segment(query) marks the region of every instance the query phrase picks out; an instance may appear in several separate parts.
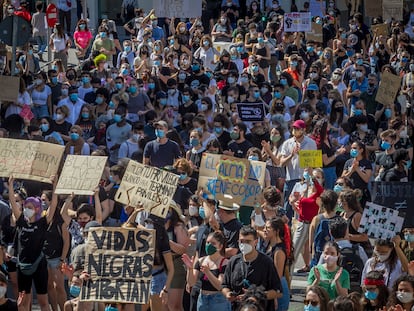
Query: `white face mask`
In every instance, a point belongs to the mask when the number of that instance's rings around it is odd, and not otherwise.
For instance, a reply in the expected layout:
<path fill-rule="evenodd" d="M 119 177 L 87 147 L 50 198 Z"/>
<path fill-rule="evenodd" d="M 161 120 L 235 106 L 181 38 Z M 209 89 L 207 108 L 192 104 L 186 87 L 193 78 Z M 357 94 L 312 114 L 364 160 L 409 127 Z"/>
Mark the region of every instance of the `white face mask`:
<path fill-rule="evenodd" d="M 189 215 L 192 216 L 196 216 L 198 213 L 199 208 L 196 206 L 189 206 Z"/>
<path fill-rule="evenodd" d="M 331 265 L 336 264 L 338 260 L 338 256 L 334 256 L 328 255 L 325 257 L 325 262 L 329 265 Z"/>
<path fill-rule="evenodd" d="M 25 217 L 29 219 L 32 218 L 35 213 L 36 212 L 32 209 L 26 208 L 24 208 L 23 213 Z"/>
<path fill-rule="evenodd" d="M 414 300 L 413 293 L 409 292 L 405 292 L 397 291 L 396 295 L 398 300 L 402 303 L 404 304 L 412 302 Z"/>
<path fill-rule="evenodd" d="M 386 254 L 382 255 L 381 255 L 377 253 L 376 254 L 376 255 L 378 258 L 380 262 L 385 262 L 389 257 L 391 253 L 391 251 Z"/>
<path fill-rule="evenodd" d="M 245 255 L 246 255 L 252 252 L 253 251 L 253 247 L 250 244 L 246 243 L 240 243 L 239 245 L 239 249 L 242 254 Z"/>
<path fill-rule="evenodd" d="M 5 295 L 7 291 L 7 288 L 2 286 L 0 288 L 0 298 L 3 298 Z"/>

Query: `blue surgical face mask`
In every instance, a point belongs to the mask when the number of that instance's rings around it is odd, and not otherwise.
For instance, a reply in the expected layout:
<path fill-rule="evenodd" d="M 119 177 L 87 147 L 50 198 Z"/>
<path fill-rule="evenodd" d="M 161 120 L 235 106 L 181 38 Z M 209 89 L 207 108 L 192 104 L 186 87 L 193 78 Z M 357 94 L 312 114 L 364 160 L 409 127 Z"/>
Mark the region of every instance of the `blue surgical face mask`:
<path fill-rule="evenodd" d="M 260 98 L 260 91 L 255 91 L 254 94 L 254 98 L 256 99 Z"/>
<path fill-rule="evenodd" d="M 190 96 L 188 95 L 183 95 L 182 98 L 183 102 L 187 103 L 190 99 Z"/>
<path fill-rule="evenodd" d="M 115 105 L 113 101 L 110 101 L 108 105 L 110 109 L 114 109 L 115 107 Z"/>
<path fill-rule="evenodd" d="M 252 155 L 248 157 L 248 160 L 255 161 L 259 161 L 259 157 L 256 155 Z"/>
<path fill-rule="evenodd" d="M 149 83 L 148 86 L 148 88 L 152 90 L 153 89 L 155 89 L 155 83 Z"/>
<path fill-rule="evenodd" d="M 167 103 L 167 98 L 161 98 L 160 101 L 160 105 L 165 106 Z"/>
<path fill-rule="evenodd" d="M 411 168 L 412 162 L 412 160 L 407 160 L 405 164 L 405 169 L 407 169 L 407 170 Z"/>
<path fill-rule="evenodd" d="M 228 81 L 229 84 L 233 84 L 235 82 L 235 78 L 233 77 L 228 77 L 227 81 Z"/>
<path fill-rule="evenodd" d="M 106 38 L 106 34 L 107 36 L 106 32 L 100 32 L 100 37 L 102 38 Z"/>
<path fill-rule="evenodd" d="M 52 77 L 51 80 L 52 84 L 57 84 L 58 82 L 58 78 L 56 77 Z"/>
<path fill-rule="evenodd" d="M 118 123 L 121 122 L 122 118 L 122 116 L 118 114 L 114 114 L 113 118 L 114 122 Z"/>
<path fill-rule="evenodd" d="M 70 295 L 73 297 L 78 297 L 80 294 L 81 289 L 80 287 L 75 285 L 71 285 L 70 288 Z"/>
<path fill-rule="evenodd" d="M 78 137 L 80 137 L 78 133 L 71 133 L 70 136 L 71 140 L 76 141 L 80 138 Z"/>
<path fill-rule="evenodd" d="M 77 93 L 73 93 L 69 95 L 69 97 L 72 102 L 76 102 L 78 99 L 78 95 Z"/>
<path fill-rule="evenodd" d="M 359 153 L 357 149 L 351 149 L 350 151 L 350 155 L 352 158 L 356 158 L 357 157 Z"/>
<path fill-rule="evenodd" d="M 123 74 L 121 75 L 128 75 L 129 71 L 127 68 L 123 68 L 125 69 L 122 69 L 121 73 Z"/>
<path fill-rule="evenodd" d="M 340 193 L 343 189 L 344 188 L 340 185 L 336 184 L 333 189 L 336 193 Z"/>
<path fill-rule="evenodd" d="M 199 64 L 195 64 L 191 66 L 192 71 L 199 71 L 200 69 L 200 65 Z"/>
<path fill-rule="evenodd" d="M 276 99 L 280 99 L 282 96 L 282 95 L 279 91 L 275 91 L 277 92 L 274 92 L 274 96 Z"/>
<path fill-rule="evenodd" d="M 223 128 L 221 127 L 214 127 L 214 132 L 217 134 L 221 134 L 223 132 Z"/>
<path fill-rule="evenodd" d="M 352 57 L 354 55 L 354 51 L 352 50 L 348 50 L 347 49 L 346 54 L 348 57 Z"/>
<path fill-rule="evenodd" d="M 111 306 L 107 306 L 106 308 L 105 306 L 105 311 L 117 311 L 119 310 L 115 307 Z"/>
<path fill-rule="evenodd" d="M 164 138 L 165 136 L 165 131 L 160 129 L 156 129 L 155 132 L 155 134 L 157 138 Z"/>
<path fill-rule="evenodd" d="M 391 118 L 392 114 L 392 110 L 390 108 L 386 108 L 384 111 L 384 114 L 387 119 Z"/>
<path fill-rule="evenodd" d="M 89 118 L 89 113 L 85 112 L 87 113 L 82 113 L 81 116 L 82 114 L 82 118 L 87 119 Z"/>
<path fill-rule="evenodd" d="M 99 105 L 103 103 L 104 102 L 104 98 L 99 96 L 97 98 L 96 96 L 95 103 Z"/>
<path fill-rule="evenodd" d="M 297 67 L 298 63 L 297 61 L 291 61 L 291 66 L 293 67 Z"/>
<path fill-rule="evenodd" d="M 82 77 L 82 81 L 85 85 L 86 84 L 90 82 L 90 78 L 88 77 Z"/>
<path fill-rule="evenodd" d="M 308 305 L 304 306 L 304 311 L 320 311 L 320 307 L 318 306 L 313 306 L 309 303 Z"/>
<path fill-rule="evenodd" d="M 310 179 L 310 175 L 308 171 L 304 171 L 303 176 L 304 180 L 309 180 Z"/>
<path fill-rule="evenodd" d="M 118 91 L 119 90 L 123 88 L 123 83 L 116 83 L 116 87 Z"/>
<path fill-rule="evenodd" d="M 86 25 L 84 24 L 80 24 L 79 27 L 80 30 L 84 30 L 86 27 Z"/>
<path fill-rule="evenodd" d="M 381 144 L 381 148 L 384 150 L 389 150 L 392 146 L 389 142 L 385 141 L 384 140 Z"/>
<path fill-rule="evenodd" d="M 352 109 L 354 113 L 355 117 L 356 116 L 362 115 L 363 111 L 360 109 Z"/>
<path fill-rule="evenodd" d="M 129 92 L 133 94 L 137 92 L 137 87 L 133 86 L 130 86 L 129 88 Z"/>
<path fill-rule="evenodd" d="M 373 300 L 377 299 L 378 295 L 379 294 L 375 291 L 366 291 L 364 295 L 365 295 L 365 297 L 369 300 Z"/>
<path fill-rule="evenodd" d="M 307 52 L 310 53 L 314 51 L 314 47 L 312 46 L 308 46 L 307 48 Z"/>
<path fill-rule="evenodd" d="M 199 139 L 195 138 L 191 138 L 190 141 L 190 145 L 194 147 L 199 146 L 200 142 Z"/>
<path fill-rule="evenodd" d="M 42 132 L 47 132 L 49 129 L 49 125 L 47 124 L 42 124 L 41 123 L 40 128 Z"/>
<path fill-rule="evenodd" d="M 187 76 L 185 73 L 179 73 L 178 77 L 180 81 L 181 80 L 185 80 Z"/>
<path fill-rule="evenodd" d="M 285 86 L 286 85 L 288 84 L 287 79 L 280 79 L 280 83 Z"/>
<path fill-rule="evenodd" d="M 199 211 L 199 215 L 202 219 L 206 219 L 204 218 L 206 217 L 204 207 L 200 206 Z"/>
<path fill-rule="evenodd" d="M 356 64 L 360 66 L 361 65 L 363 65 L 363 59 L 357 59 L 356 62 Z"/>

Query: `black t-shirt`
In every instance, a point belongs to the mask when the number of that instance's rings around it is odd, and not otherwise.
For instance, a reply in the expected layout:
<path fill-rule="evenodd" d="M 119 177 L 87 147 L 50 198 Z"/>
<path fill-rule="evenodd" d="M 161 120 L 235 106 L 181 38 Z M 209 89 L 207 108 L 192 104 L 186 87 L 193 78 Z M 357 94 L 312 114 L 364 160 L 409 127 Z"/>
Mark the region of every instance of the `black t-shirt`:
<path fill-rule="evenodd" d="M 207 276 L 202 272 L 200 271 L 201 269 L 202 264 L 203 266 L 203 262 L 197 261 L 195 264 L 194 269 L 195 269 L 201 272 L 200 273 L 199 278 L 201 281 L 201 288 L 202 290 L 213 291 L 219 291 L 214 286 L 209 280 Z M 224 257 L 220 264 L 218 269 L 209 270 L 214 276 L 218 278 L 220 274 L 223 274 L 227 265 L 223 265 L 223 262 L 225 258 Z"/>
<path fill-rule="evenodd" d="M 259 135 L 253 133 L 249 133 L 246 135 L 246 139 L 251 142 L 253 146 L 259 149 L 262 149 L 262 147 L 261 143 L 264 139 L 264 141 L 268 141 L 270 140 L 270 136 L 269 132 L 266 132 L 265 134 Z"/>
<path fill-rule="evenodd" d="M 194 101 L 190 105 L 180 104 L 178 110 L 179 114 L 182 116 L 183 116 L 187 113 L 192 113 L 197 114 L 198 112 L 198 108 Z"/>
<path fill-rule="evenodd" d="M 108 198 L 109 200 L 113 200 L 115 202 L 114 204 L 113 210 L 109 216 L 111 218 L 119 220 L 122 212 L 123 206 L 122 204 L 116 201 L 115 201 L 115 197 L 116 193 L 119 188 L 119 185 L 114 185 L 110 190 L 108 194 Z"/>
<path fill-rule="evenodd" d="M 367 189 L 367 183 L 364 181 L 362 179 L 357 172 L 353 172 L 349 177 L 351 180 L 355 189 L 359 188 L 360 189 Z M 368 169 L 372 170 L 372 166 L 370 161 L 366 159 L 363 159 L 359 161 L 359 166 L 362 171 L 366 169 Z M 354 159 L 350 158 L 352 159 L 347 160 L 344 166 L 344 170 L 349 170 L 351 167 L 354 160 Z"/>
<path fill-rule="evenodd" d="M 238 294 L 242 294 L 243 289 L 247 289 L 250 285 L 264 286 L 265 291 L 274 290 L 282 292 L 281 283 L 273 262 L 268 256 L 260 252 L 258 252 L 257 258 L 251 262 L 244 262 L 242 253 L 232 257 L 228 263 L 226 268 L 222 285 L 223 288 L 228 288 Z M 274 300 L 268 300 L 265 310 L 269 311 L 274 310 Z"/>
<path fill-rule="evenodd" d="M 237 219 L 236 218 L 226 223 L 221 223 L 221 229 L 227 241 L 227 247 L 230 248 L 238 248 L 238 246 L 239 232 L 242 226 L 241 222 Z"/>
<path fill-rule="evenodd" d="M 221 135 L 219 136 L 218 137 L 216 133 L 217 140 L 219 141 L 222 150 L 227 150 L 229 144 L 232 139 L 231 139 L 229 131 L 223 130 Z"/>
<path fill-rule="evenodd" d="M 157 216 L 151 214 L 148 218 L 152 220 L 153 222 L 154 228 L 156 231 L 156 239 L 154 259 L 154 266 L 160 265 L 164 265 L 164 261 L 163 254 L 170 252 L 171 252 L 170 246 L 169 245 L 169 241 L 168 234 L 164 226 L 164 224 L 165 220 Z"/>
<path fill-rule="evenodd" d="M 16 301 L 9 299 L 7 299 L 5 303 L 1 305 L 0 306 L 0 311 L 16 311 L 18 310 Z"/>
<path fill-rule="evenodd" d="M 233 152 L 234 152 L 234 156 L 240 158 L 245 158 L 248 150 L 250 148 L 253 146 L 251 142 L 247 140 L 242 141 L 244 142 L 238 143 L 235 141 L 230 142 L 227 148 Z"/>
<path fill-rule="evenodd" d="M 327 143 L 322 143 L 321 146 L 322 154 L 326 154 L 328 158 L 333 156 L 335 153 L 335 148 L 326 144 Z M 334 167 L 336 166 L 336 162 L 335 160 L 330 163 L 330 164 L 322 166 L 325 167 Z"/>
<path fill-rule="evenodd" d="M 39 256 L 42 250 L 48 226 L 47 222 L 46 217 L 42 217 L 37 221 L 33 223 L 28 223 L 22 213 L 17 221 L 18 235 L 19 242 L 18 243 L 18 252 L 19 260 L 24 263 L 34 263 Z"/>
<path fill-rule="evenodd" d="M 44 244 L 43 251 L 47 259 L 51 259 L 58 258 L 62 255 L 63 246 L 62 229 L 62 224 L 64 223 L 63 219 L 60 214 L 61 213 L 56 212 L 54 216 L 54 220 L 48 227 L 46 235 Z"/>
<path fill-rule="evenodd" d="M 397 168 L 392 168 L 387 171 L 384 174 L 383 180 L 388 182 L 388 181 L 407 182 L 408 182 L 408 177 L 406 172 L 404 171 L 406 170 L 401 171 L 396 169 Z"/>
<path fill-rule="evenodd" d="M 61 90 L 62 84 L 60 83 L 55 84 L 57 85 L 53 85 L 49 83 L 48 85 L 51 89 L 51 95 L 52 105 L 56 107 L 60 99 L 61 94 Z"/>
<path fill-rule="evenodd" d="M 384 167 L 385 170 L 387 170 L 393 167 L 395 164 L 393 160 L 393 152 L 392 154 L 388 154 L 384 151 L 385 152 L 380 152 L 376 154 L 376 159 L 375 164 L 380 166 Z"/>
<path fill-rule="evenodd" d="M 61 124 L 57 124 L 54 120 L 52 123 L 52 127 L 53 131 L 55 131 L 59 133 L 64 135 L 68 135 L 70 129 L 72 125 L 69 122 L 65 121 Z"/>

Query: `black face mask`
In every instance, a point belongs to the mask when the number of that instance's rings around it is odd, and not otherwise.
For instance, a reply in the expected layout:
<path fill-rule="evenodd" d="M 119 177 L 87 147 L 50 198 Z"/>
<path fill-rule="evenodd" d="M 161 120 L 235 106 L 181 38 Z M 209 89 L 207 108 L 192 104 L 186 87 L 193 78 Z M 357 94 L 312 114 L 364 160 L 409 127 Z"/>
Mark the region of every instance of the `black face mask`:
<path fill-rule="evenodd" d="M 307 95 L 308 98 L 312 100 L 313 99 L 315 98 L 315 94 L 312 92 L 308 92 Z"/>
<path fill-rule="evenodd" d="M 75 77 L 75 75 L 71 74 L 70 74 L 66 77 L 70 80 L 73 80 Z"/>
<path fill-rule="evenodd" d="M 341 107 L 336 107 L 335 110 L 337 112 L 343 112 L 343 109 L 345 108 Z"/>

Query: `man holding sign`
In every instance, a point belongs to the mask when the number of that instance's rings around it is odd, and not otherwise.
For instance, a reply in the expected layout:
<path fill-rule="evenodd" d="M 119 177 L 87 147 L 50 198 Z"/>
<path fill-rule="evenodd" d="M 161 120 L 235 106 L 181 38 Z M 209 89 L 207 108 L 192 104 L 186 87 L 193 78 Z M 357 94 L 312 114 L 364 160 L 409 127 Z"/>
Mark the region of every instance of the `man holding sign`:
<path fill-rule="evenodd" d="M 281 165 L 286 167 L 286 182 L 284 186 L 284 198 L 287 215 L 291 222 L 293 215 L 293 210 L 288 198 L 294 186 L 302 177 L 304 169 L 300 167 L 299 158 L 299 152 L 302 150 L 316 150 L 316 142 L 304 134 L 306 127 L 304 120 L 296 120 L 292 126 L 293 130 L 292 131 L 293 137 L 292 137 L 284 142 L 281 149 Z"/>

